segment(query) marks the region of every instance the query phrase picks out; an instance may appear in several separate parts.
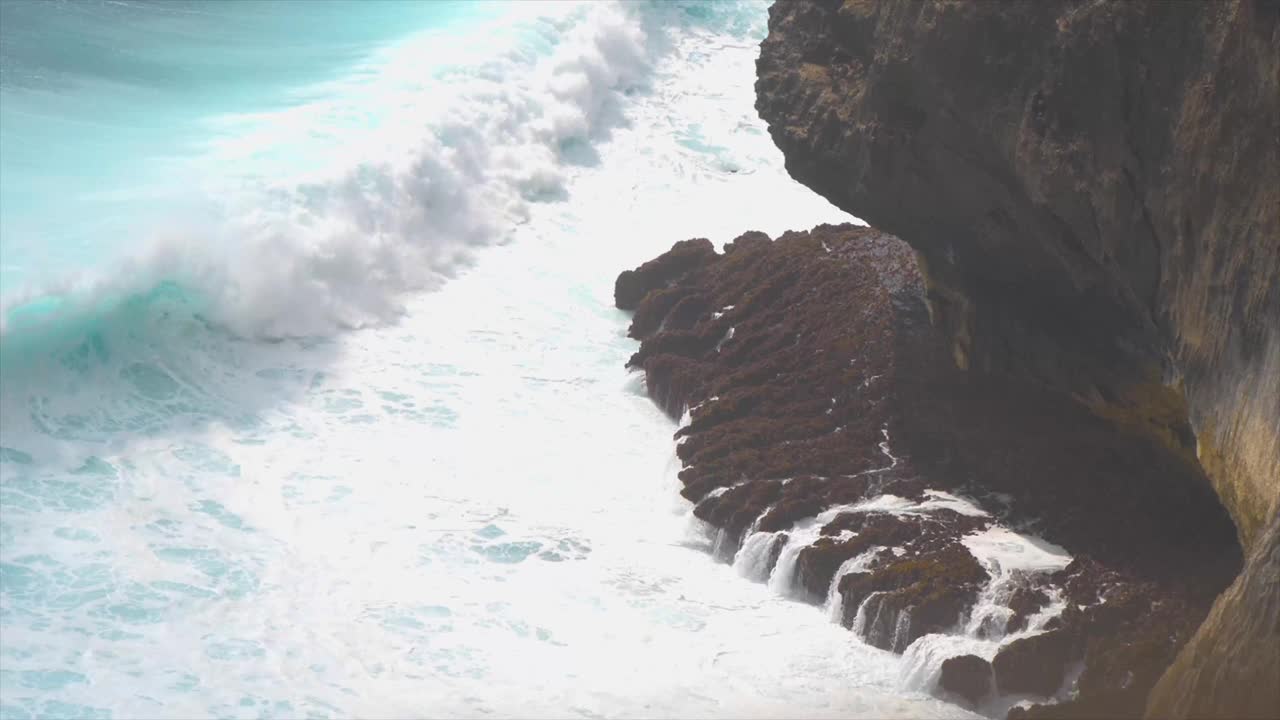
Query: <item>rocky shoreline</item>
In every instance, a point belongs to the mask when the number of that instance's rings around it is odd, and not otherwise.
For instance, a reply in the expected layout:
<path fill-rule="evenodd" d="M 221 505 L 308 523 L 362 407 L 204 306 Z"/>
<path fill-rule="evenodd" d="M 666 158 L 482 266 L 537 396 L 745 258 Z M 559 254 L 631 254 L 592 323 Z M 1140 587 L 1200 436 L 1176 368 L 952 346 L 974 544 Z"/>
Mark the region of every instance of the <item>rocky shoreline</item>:
<path fill-rule="evenodd" d="M 1273 0 L 970 2 L 866 0 L 775 2 L 757 65 L 757 106 L 793 177 L 842 209 L 902 238 L 918 252 L 925 273 L 930 313 L 956 368 L 1017 379 L 1074 402 L 1076 409 L 1162 444 L 1194 473 L 1203 473 L 1235 525 L 1244 555 L 1243 569 L 1151 692 L 1143 712 L 1153 718 L 1280 718 L 1280 447 L 1280 27 L 1280 5 Z M 1153 483 L 1145 497 L 1155 500 L 1181 493 L 1182 483 Z M 1055 509 L 1043 519 L 1080 525 Z"/>
<path fill-rule="evenodd" d="M 1010 717 L 1140 716 L 1148 693 L 1241 567 L 1235 529 L 1201 473 L 1166 445 L 1080 407 L 1072 398 L 1019 377 L 957 370 L 943 335 L 931 322 L 925 278 L 909 245 L 876 229 L 845 225 L 784 234 L 776 240 L 752 231 L 726 244 L 721 254 L 705 238 L 676 243 L 669 252 L 617 278 L 617 307 L 635 312 L 630 334 L 642 342 L 629 364 L 644 371 L 650 396 L 674 418 L 687 414 L 677 437 L 683 491 L 697 516 L 719 530 L 716 555 L 799 600 L 828 606 L 835 620 L 871 644 L 931 664 L 925 688 L 954 701 L 991 712 L 1023 701 Z M 1061 565 L 1027 569 L 983 554 L 976 540 L 1010 528 L 1037 536 L 1071 553 Z M 945 651 L 945 638 L 970 638 L 980 654 Z"/>

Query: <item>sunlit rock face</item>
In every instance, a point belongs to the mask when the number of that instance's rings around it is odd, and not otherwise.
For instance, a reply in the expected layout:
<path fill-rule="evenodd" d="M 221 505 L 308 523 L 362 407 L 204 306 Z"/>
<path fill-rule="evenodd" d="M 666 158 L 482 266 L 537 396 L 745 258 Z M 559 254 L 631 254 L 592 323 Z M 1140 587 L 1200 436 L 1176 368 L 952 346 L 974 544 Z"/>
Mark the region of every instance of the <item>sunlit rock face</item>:
<path fill-rule="evenodd" d="M 772 239 L 747 232 L 717 252 L 708 240 L 679 241 L 669 252 L 618 277 L 616 304 L 635 311 L 630 333 L 642 341 L 629 365 L 644 371 L 649 395 L 673 417 L 683 417 L 677 445 L 683 496 L 695 503 L 694 515 L 714 529 L 713 553 L 781 595 L 824 606 L 829 617 L 878 648 L 905 654 L 909 685 L 1002 715 L 1014 696 L 1032 696 L 1052 712 L 1115 716 L 1140 715 L 1149 690 L 1241 567 L 1235 529 L 1200 469 L 1169 444 L 1124 422 L 1096 415 L 1068 395 L 1017 374 L 958 369 L 928 315 L 925 280 L 909 245 L 874 228 L 826 225 Z M 978 685 L 973 661 L 967 677 L 946 660 L 973 655 L 995 667 L 990 694 Z"/>
<path fill-rule="evenodd" d="M 1067 395 L 1094 415 L 1147 436 L 1205 472 L 1233 520 L 1246 553 L 1246 568 L 1151 695 L 1147 711 L 1154 716 L 1280 716 L 1280 633 L 1276 618 L 1280 500 L 1280 139 L 1280 6 L 1259 2 L 1181 3 L 876 3 L 852 1 L 775 3 L 758 66 L 757 105 L 793 176 L 840 207 L 902 238 L 921 254 L 931 315 L 953 362 L 962 369 L 1015 376 Z"/>

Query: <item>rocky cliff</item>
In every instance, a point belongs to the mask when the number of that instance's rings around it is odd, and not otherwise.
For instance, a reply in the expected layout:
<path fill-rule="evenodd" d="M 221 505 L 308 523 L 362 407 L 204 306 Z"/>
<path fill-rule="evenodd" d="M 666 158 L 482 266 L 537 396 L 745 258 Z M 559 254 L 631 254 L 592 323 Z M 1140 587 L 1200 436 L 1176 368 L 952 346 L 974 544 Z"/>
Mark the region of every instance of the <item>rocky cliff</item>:
<path fill-rule="evenodd" d="M 716 252 L 709 240 L 684 240 L 660 257 L 618 277 L 617 306 L 635 312 L 630 334 L 643 341 L 629 364 L 644 371 L 650 395 L 674 417 L 689 413 L 678 435 L 683 494 L 715 532 L 712 552 L 783 595 L 825 606 L 831 617 L 876 647 L 903 654 L 917 671 L 911 686 L 998 716 L 1019 700 L 1043 704 L 1031 717 L 1140 715 L 1149 691 L 1241 566 L 1236 533 L 1199 467 L 1167 443 L 1122 421 L 1098 416 L 1066 394 L 1025 377 L 956 368 L 929 316 L 924 277 L 909 245 L 870 227 L 824 226 L 774 239 L 748 232 Z M 1045 554 L 1010 529 L 1028 531 L 1062 547 L 1072 556 Z"/>
<path fill-rule="evenodd" d="M 1013 378 L 1063 399 L 1120 431 L 1146 437 L 1194 472 L 1202 469 L 1236 527 L 1246 558 L 1243 570 L 1149 695 L 1145 712 L 1154 717 L 1280 717 L 1280 385 L 1280 2 L 1068 2 L 1057 3 L 871 2 L 776 2 L 758 64 L 757 105 L 793 176 L 838 206 L 905 240 L 919 253 L 932 321 L 955 367 L 974 375 Z"/>

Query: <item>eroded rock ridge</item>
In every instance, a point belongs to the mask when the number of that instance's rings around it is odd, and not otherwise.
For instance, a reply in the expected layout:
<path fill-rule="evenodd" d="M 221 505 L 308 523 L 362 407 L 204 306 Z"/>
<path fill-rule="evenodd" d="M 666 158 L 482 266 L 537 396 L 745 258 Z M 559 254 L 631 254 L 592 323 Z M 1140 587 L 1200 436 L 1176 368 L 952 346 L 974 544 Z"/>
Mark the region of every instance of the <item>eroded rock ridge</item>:
<path fill-rule="evenodd" d="M 1138 715 L 1150 690 L 1240 567 L 1236 531 L 1198 466 L 1157 437 L 1093 412 L 1068 394 L 1022 375 L 956 368 L 944 336 L 930 322 L 926 282 L 911 248 L 893 235 L 846 224 L 771 238 L 747 232 L 717 252 L 709 239 L 683 240 L 665 254 L 617 278 L 617 305 L 635 312 L 630 334 L 643 342 L 629 364 L 644 371 L 650 394 L 674 419 L 688 413 L 677 435 L 683 494 L 715 532 L 712 552 L 780 593 L 827 607 L 831 617 L 877 647 L 905 654 L 922 687 L 985 712 L 1002 711 L 1019 698 L 1045 704 L 1028 714 Z M 1012 528 L 1062 547 L 1064 554 L 1027 544 Z M 955 638 L 964 638 L 966 651 L 953 652 Z"/>

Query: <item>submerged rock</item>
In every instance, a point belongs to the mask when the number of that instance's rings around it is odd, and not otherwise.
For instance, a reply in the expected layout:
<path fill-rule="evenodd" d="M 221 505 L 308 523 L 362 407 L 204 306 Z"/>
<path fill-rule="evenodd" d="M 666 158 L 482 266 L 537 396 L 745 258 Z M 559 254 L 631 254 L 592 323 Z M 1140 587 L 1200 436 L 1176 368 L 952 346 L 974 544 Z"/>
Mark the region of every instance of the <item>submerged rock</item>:
<path fill-rule="evenodd" d="M 977 583 L 987 577 L 967 549 L 953 547 L 956 539 L 969 531 L 983 527 L 989 522 L 983 518 L 966 518 L 950 511 L 943 511 L 933 515 L 900 515 L 884 512 L 851 512 L 840 515 L 822 528 L 820 537 L 800 552 L 797 561 L 796 582 L 814 602 L 825 599 L 838 570 L 843 563 L 876 548 L 885 549 L 875 561 L 867 563 L 879 575 L 890 576 L 889 565 L 901 562 L 896 558 L 962 563 L 975 581 L 951 589 L 962 598 L 965 607 L 971 604 L 978 590 Z M 862 598 L 844 595 L 844 606 L 855 611 Z M 951 551 L 951 555 L 944 559 L 943 550 Z"/>
<path fill-rule="evenodd" d="M 991 663 L 982 658 L 969 654 L 946 659 L 942 664 L 938 685 L 939 689 L 964 699 L 972 706 L 977 704 L 991 692 L 993 672 Z"/>
<path fill-rule="evenodd" d="M 996 686 L 1002 694 L 1030 694 L 1045 697 L 1053 695 L 1062 684 L 1068 664 L 1071 659 L 1071 641 L 1063 630 L 1051 630 L 1045 633 L 1015 640 L 1002 648 L 992 662 Z"/>

